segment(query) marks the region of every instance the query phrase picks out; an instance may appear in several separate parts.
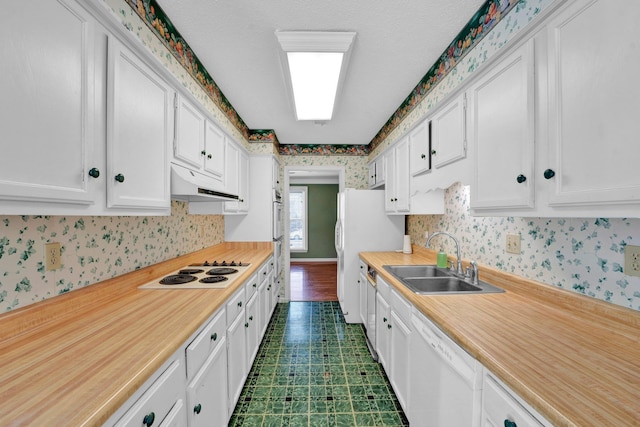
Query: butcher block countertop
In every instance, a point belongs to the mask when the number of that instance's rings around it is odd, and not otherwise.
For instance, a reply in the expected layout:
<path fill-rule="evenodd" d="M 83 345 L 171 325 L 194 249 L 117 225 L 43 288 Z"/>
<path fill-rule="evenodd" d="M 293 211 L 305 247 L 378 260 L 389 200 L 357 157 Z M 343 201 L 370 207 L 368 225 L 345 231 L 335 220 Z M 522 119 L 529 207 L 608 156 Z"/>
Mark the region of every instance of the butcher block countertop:
<path fill-rule="evenodd" d="M 422 296 L 413 293 L 381 267 L 384 265 L 421 264 L 436 264 L 435 252 L 413 245 L 414 254 L 390 252 L 363 252 L 360 257 L 420 311 L 435 322 L 440 328 L 556 426 L 640 426 L 640 316 L 638 312 L 496 270 L 488 267 L 480 266 L 480 279 L 504 289 L 506 293 L 490 294 Z"/>
<path fill-rule="evenodd" d="M 0 426 L 100 426 L 221 306 L 273 253 L 273 243 L 224 243 L 145 268 L 57 297 L 0 315 Z M 214 259 L 252 263 L 228 289 L 139 290 L 138 286 L 153 279 L 161 277 L 190 263 Z"/>

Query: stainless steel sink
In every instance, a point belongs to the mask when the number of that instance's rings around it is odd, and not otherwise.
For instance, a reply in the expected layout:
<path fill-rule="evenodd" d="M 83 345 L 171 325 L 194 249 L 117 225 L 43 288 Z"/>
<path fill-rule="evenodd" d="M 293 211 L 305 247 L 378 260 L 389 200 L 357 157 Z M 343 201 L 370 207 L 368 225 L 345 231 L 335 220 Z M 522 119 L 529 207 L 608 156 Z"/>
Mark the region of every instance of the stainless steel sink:
<path fill-rule="evenodd" d="M 426 295 L 437 294 L 465 294 L 498 293 L 505 291 L 480 280 L 477 284 L 467 280 L 456 276 L 449 270 L 432 265 L 386 265 L 382 267 L 389 272 L 406 286 L 414 293 Z"/>
<path fill-rule="evenodd" d="M 384 268 L 398 278 L 405 278 L 412 277 L 410 278 L 437 277 L 450 277 L 449 273 L 440 269 L 434 265 L 395 265 L 391 266 L 384 266 Z"/>

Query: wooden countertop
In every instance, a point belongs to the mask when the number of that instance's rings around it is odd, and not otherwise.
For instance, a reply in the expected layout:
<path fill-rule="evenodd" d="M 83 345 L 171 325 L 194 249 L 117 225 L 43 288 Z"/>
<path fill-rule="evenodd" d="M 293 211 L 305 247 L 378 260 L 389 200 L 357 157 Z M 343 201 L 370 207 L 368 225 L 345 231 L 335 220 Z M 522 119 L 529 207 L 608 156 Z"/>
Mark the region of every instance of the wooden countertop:
<path fill-rule="evenodd" d="M 273 252 L 273 243 L 259 243 L 224 243 L 126 274 L 109 280 L 4 314 L 0 316 L 0 426 L 44 425 L 100 426 L 219 308 L 257 269 Z M 191 263 L 215 259 L 238 260 L 252 264 L 228 289 L 185 290 L 138 290 L 137 286 Z"/>
<path fill-rule="evenodd" d="M 623 426 L 640 425 L 640 313 L 568 291 L 522 278 L 480 265 L 480 279 L 505 289 L 505 293 L 491 294 L 423 296 L 413 293 L 383 269 L 382 265 L 421 264 L 436 264 L 435 252 L 414 245 L 414 253 L 409 255 L 392 252 L 366 252 L 359 255 L 382 277 L 418 309 L 436 323 L 452 338 L 556 426 Z"/>

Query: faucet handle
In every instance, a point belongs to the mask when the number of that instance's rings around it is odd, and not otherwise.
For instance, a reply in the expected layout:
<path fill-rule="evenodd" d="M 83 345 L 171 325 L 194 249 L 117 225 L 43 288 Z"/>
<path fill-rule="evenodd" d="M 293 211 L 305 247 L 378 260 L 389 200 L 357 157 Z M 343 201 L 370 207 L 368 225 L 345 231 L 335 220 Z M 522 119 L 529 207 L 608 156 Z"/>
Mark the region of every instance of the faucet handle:
<path fill-rule="evenodd" d="M 472 283 L 477 286 L 479 278 L 478 266 L 477 262 L 473 260 L 471 260 L 469 264 L 470 264 L 470 266 L 466 268 L 469 275 L 470 273 L 470 278 L 472 278 Z M 471 270 L 470 272 L 469 274 L 469 270 Z"/>
<path fill-rule="evenodd" d="M 455 263 L 453 261 L 449 260 L 448 262 L 449 266 L 449 270 L 451 271 L 455 271 L 456 270 L 455 267 Z"/>

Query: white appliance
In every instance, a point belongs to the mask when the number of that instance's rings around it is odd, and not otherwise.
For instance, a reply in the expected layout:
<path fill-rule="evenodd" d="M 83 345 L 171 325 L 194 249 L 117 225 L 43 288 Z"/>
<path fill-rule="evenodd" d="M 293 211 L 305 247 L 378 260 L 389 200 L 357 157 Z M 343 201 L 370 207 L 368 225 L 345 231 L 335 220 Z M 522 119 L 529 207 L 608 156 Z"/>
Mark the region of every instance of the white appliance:
<path fill-rule="evenodd" d="M 357 284 L 359 274 L 359 252 L 368 251 L 386 251 L 402 249 L 404 232 L 405 217 L 401 215 L 388 216 L 385 212 L 384 201 L 384 191 L 378 190 L 361 190 L 348 188 L 338 194 L 337 205 L 337 220 L 335 228 L 335 244 L 338 260 L 337 265 L 337 287 L 339 303 L 347 323 L 360 323 L 359 306 L 359 290 Z"/>
<path fill-rule="evenodd" d="M 410 344 L 410 364 L 412 373 L 407 414 L 411 427 L 447 426 L 480 427 L 481 416 L 482 365 L 457 344 L 421 313 L 414 309 L 412 313 L 412 322 L 414 330 Z"/>

